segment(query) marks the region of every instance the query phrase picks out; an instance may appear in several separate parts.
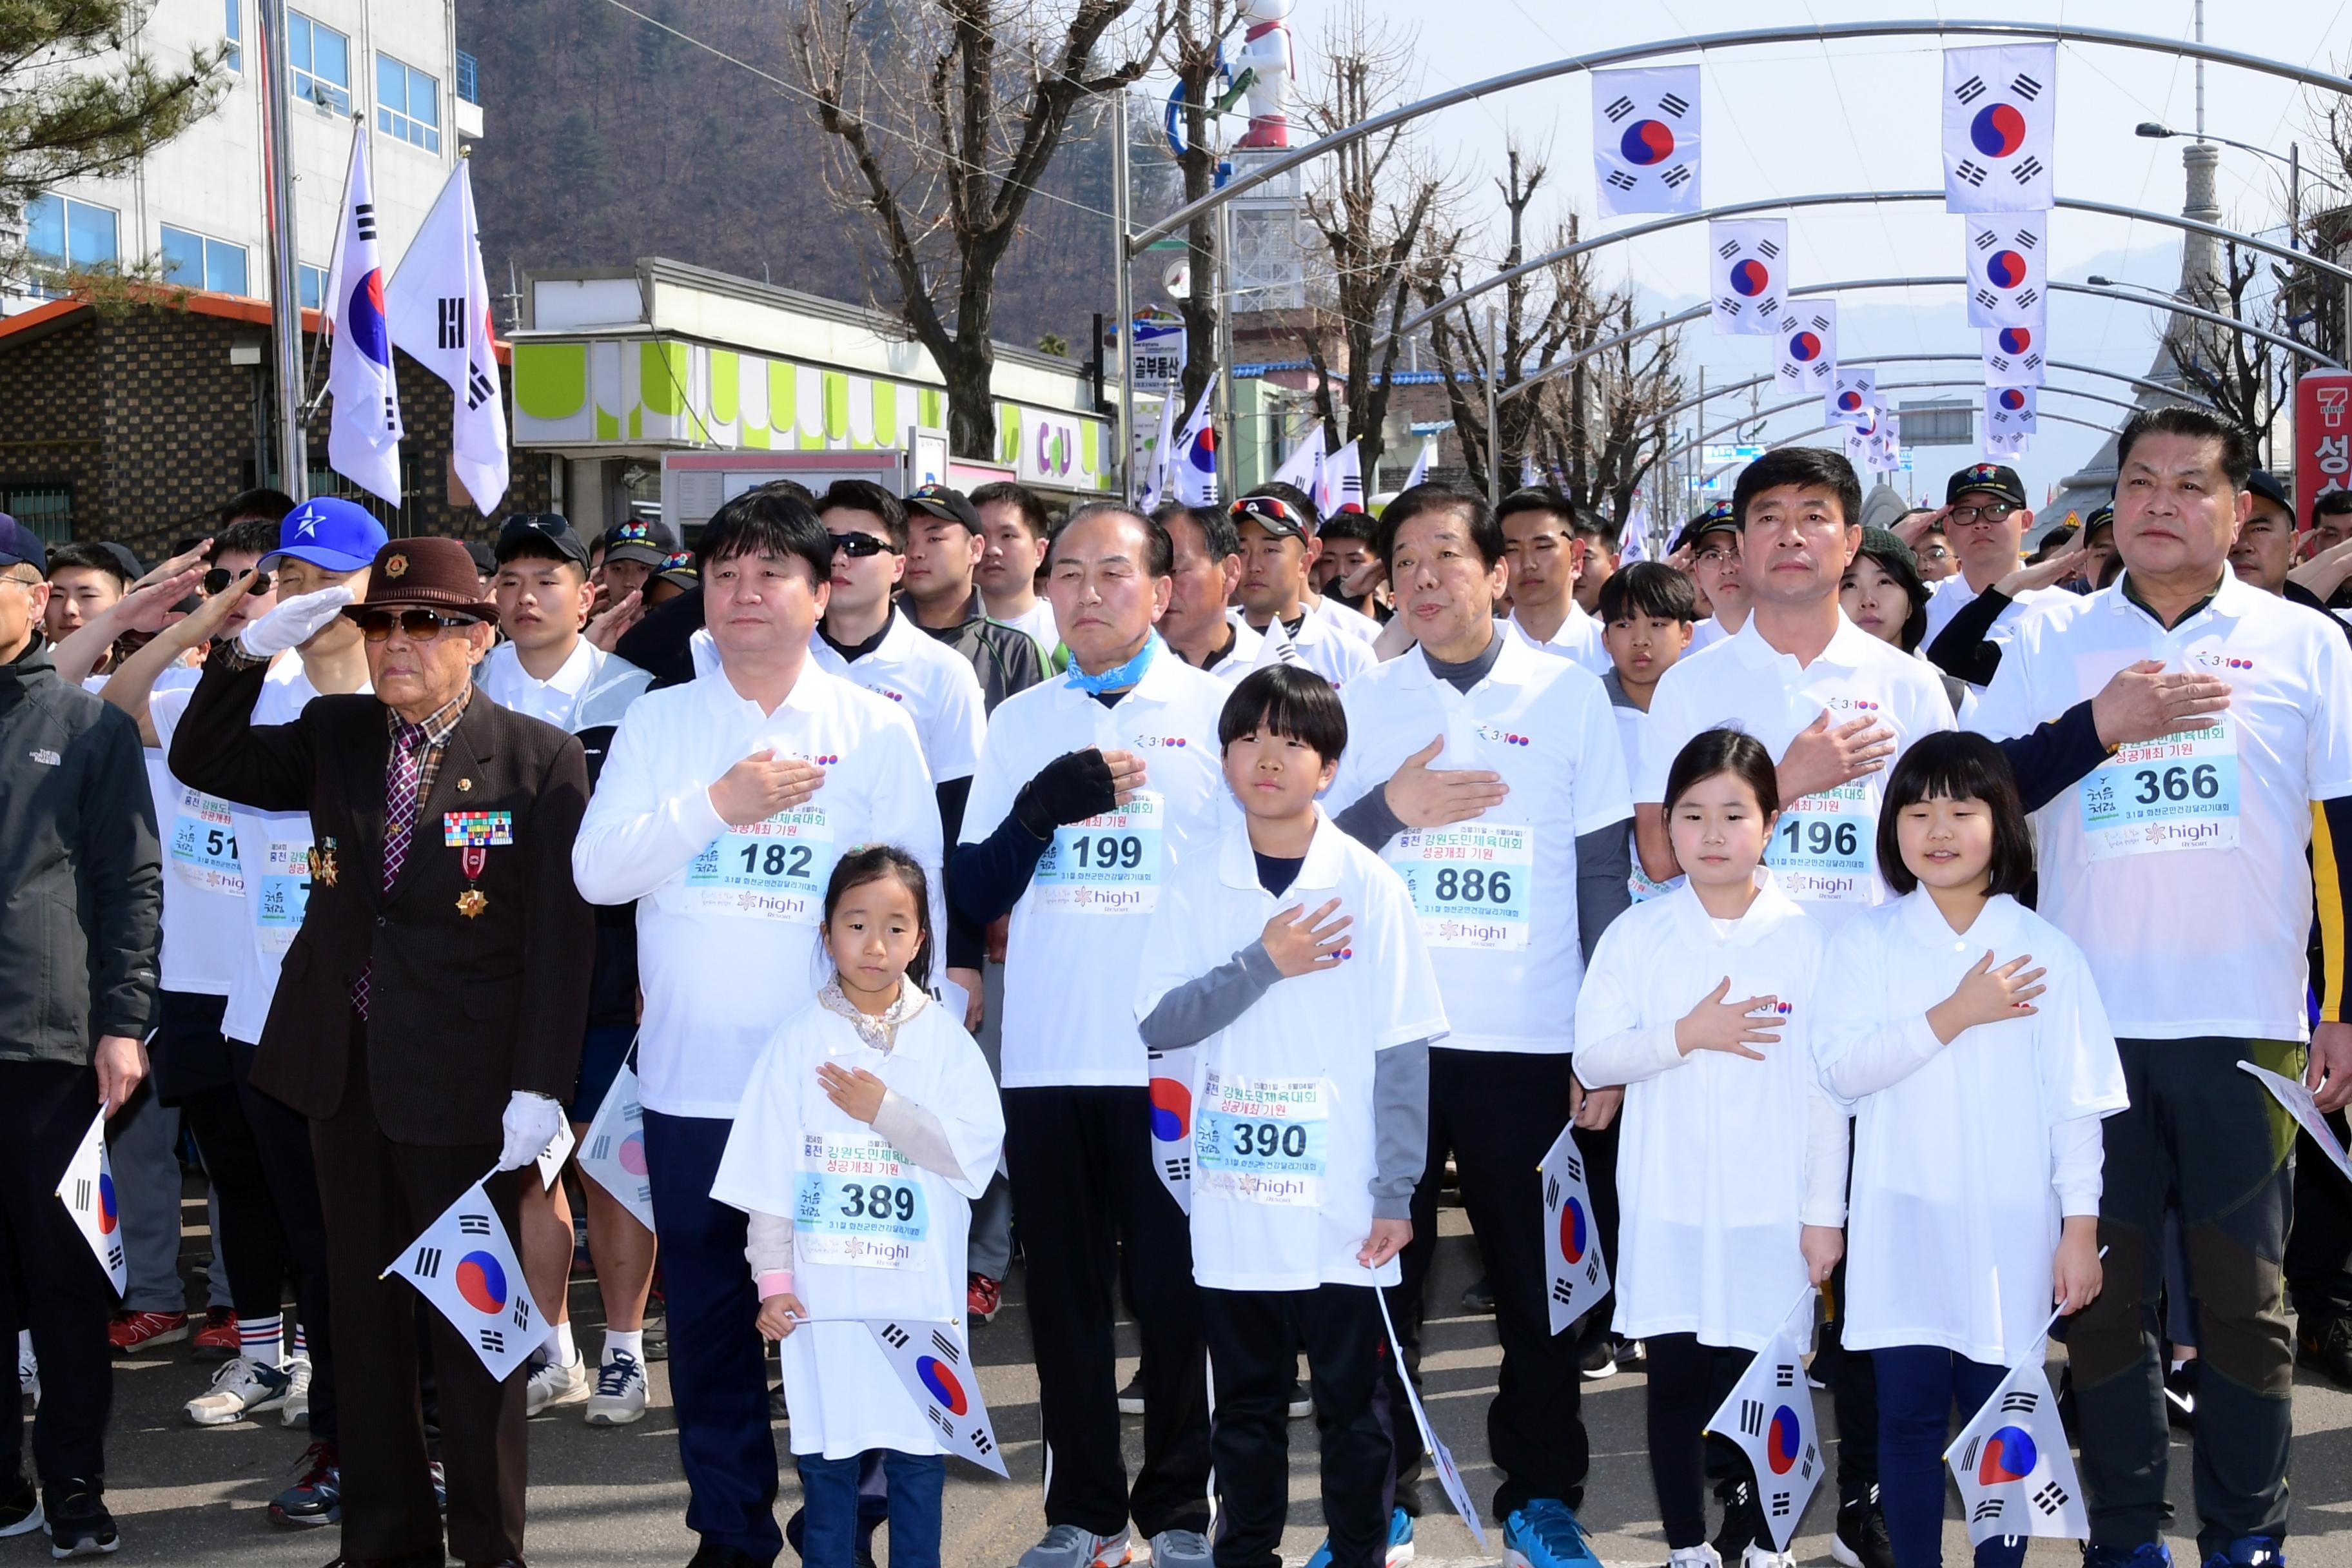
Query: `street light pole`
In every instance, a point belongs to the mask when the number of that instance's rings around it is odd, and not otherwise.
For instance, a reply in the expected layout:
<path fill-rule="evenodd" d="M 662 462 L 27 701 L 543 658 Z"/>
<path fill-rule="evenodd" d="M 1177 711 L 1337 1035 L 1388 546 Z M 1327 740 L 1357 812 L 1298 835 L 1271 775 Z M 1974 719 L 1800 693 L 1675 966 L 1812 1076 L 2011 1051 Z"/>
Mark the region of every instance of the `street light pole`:
<path fill-rule="evenodd" d="M 1490 305 L 1487 310 L 1488 361 L 1486 382 L 1487 457 L 1488 476 L 1487 488 L 1490 507 L 1498 505 L 1500 497 L 1499 478 L 1501 457 L 1497 411 L 1497 380 L 1500 374 L 1501 338 L 1495 309 Z"/>
<path fill-rule="evenodd" d="M 302 330 L 293 191 L 288 129 L 291 88 L 288 62 L 289 26 L 285 0 L 260 0 L 257 7 L 257 31 L 262 58 L 261 88 L 265 147 L 264 195 L 272 292 L 272 341 L 280 490 L 297 501 L 308 499 L 307 446 L 301 414 L 304 389 L 301 353 Z"/>
<path fill-rule="evenodd" d="M 1112 153 L 1114 182 L 1113 193 L 1116 334 L 1119 363 L 1118 471 L 1121 500 L 1131 504 L 1135 496 L 1133 352 L 1131 260 L 1128 244 L 1129 219 L 1128 100 L 1124 88 L 1113 95 L 1115 122 Z"/>

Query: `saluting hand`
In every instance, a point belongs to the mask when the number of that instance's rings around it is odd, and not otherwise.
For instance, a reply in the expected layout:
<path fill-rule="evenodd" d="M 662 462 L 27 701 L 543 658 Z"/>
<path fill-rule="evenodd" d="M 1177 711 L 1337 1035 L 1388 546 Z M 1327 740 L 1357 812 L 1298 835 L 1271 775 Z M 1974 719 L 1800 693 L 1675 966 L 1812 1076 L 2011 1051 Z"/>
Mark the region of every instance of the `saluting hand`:
<path fill-rule="evenodd" d="M 1304 905 L 1294 905 L 1268 920 L 1262 932 L 1262 943 L 1279 972 L 1286 978 L 1336 967 L 1347 944 L 1347 931 L 1353 919 L 1346 915 L 1326 921 L 1339 908 L 1339 900 L 1333 897 L 1309 914 L 1303 914 Z"/>
<path fill-rule="evenodd" d="M 1832 789 L 1885 768 L 1896 748 L 1893 729 L 1867 715 L 1833 725 L 1827 709 L 1793 740 L 1775 768 L 1780 800 L 1784 803 Z"/>
<path fill-rule="evenodd" d="M 2039 1010 L 2030 1004 L 2047 988 L 2041 983 L 2047 972 L 2044 968 L 2025 968 L 2032 960 L 2028 953 L 1995 967 L 1995 954 L 1990 949 L 1959 982 L 1950 997 L 1928 1010 L 1926 1018 L 1940 1041 L 1948 1045 L 1969 1027 L 2031 1016 Z"/>
<path fill-rule="evenodd" d="M 1445 747 L 1442 734 L 1406 760 L 1382 788 L 1388 809 L 1410 828 L 1424 828 L 1444 826 L 1478 816 L 1507 797 L 1509 790 L 1496 772 L 1479 769 L 1434 770 L 1428 765 Z"/>
<path fill-rule="evenodd" d="M 764 748 L 738 762 L 707 790 L 712 806 L 728 825 L 740 829 L 805 803 L 824 784 L 825 771 L 800 759 L 778 757 L 773 748 Z"/>
<path fill-rule="evenodd" d="M 1761 1052 L 1749 1047 L 1755 1045 L 1776 1046 L 1786 1019 L 1777 1013 L 1778 1000 L 1772 995 L 1753 996 L 1736 1002 L 1726 1002 L 1731 983 L 1727 976 L 1675 1026 L 1675 1040 L 1679 1050 L 1685 1056 L 1696 1050 L 1712 1050 L 1756 1060 L 1767 1059 Z"/>

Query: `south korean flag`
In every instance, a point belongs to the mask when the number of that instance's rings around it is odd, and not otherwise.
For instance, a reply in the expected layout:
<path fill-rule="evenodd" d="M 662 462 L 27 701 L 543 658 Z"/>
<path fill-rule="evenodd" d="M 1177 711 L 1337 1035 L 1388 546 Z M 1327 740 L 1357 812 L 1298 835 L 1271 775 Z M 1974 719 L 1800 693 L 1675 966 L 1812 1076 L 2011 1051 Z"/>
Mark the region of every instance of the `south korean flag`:
<path fill-rule="evenodd" d="M 1982 330 L 1982 359 L 1988 385 L 2042 385 L 2044 381 L 2045 363 L 2042 347 L 2044 326 L 2014 326 Z"/>
<path fill-rule="evenodd" d="M 1601 1251 L 1586 1170 L 1570 1125 L 1564 1127 L 1537 1168 L 1544 1202 L 1544 1247 L 1549 1271 L 1548 1302 L 1551 1332 L 1557 1335 L 1566 1331 L 1610 1292 L 1611 1279 Z"/>
<path fill-rule="evenodd" d="M 648 1231 L 655 1228 L 637 1078 L 633 1067 L 625 1065 L 617 1073 L 593 1121 L 578 1161 L 580 1170 L 625 1207 Z"/>
<path fill-rule="evenodd" d="M 1787 219 L 1714 221 L 1710 226 L 1714 331 L 1718 334 L 1769 334 L 1787 309 L 1782 286 L 1789 243 Z"/>
<path fill-rule="evenodd" d="M 1942 110 L 1942 147 L 1949 213 L 2044 212 L 2053 205 L 2053 160 L 2056 45 L 2046 43 L 1945 50 Z"/>
<path fill-rule="evenodd" d="M 2027 434 L 2020 433 L 2012 436 L 1986 435 L 1981 444 L 1985 457 L 2014 459 L 2024 456 L 2030 451 L 2032 437 Z"/>
<path fill-rule="evenodd" d="M 1815 1298 L 1809 1287 L 1783 1325 L 1759 1352 L 1706 1426 L 1706 1431 L 1726 1437 L 1742 1449 L 1751 1463 L 1758 1500 L 1777 1551 L 1785 1552 L 1824 1469 L 1811 1391 L 1803 1367 L 1798 1330 L 1810 1328 L 1809 1310 Z"/>
<path fill-rule="evenodd" d="M 503 1381 L 526 1361 L 550 1331 L 531 1297 L 513 1246 L 480 1181 L 474 1183 L 383 1272 L 404 1276 L 446 1317 L 473 1350 L 495 1381 Z"/>
<path fill-rule="evenodd" d="M 1823 421 L 1824 425 L 1864 425 L 1871 422 L 1878 401 L 1874 370 L 1840 368 L 1835 371 L 1832 388 L 1824 396 Z"/>
<path fill-rule="evenodd" d="M 1984 426 L 1988 439 L 2038 434 L 2038 390 L 2026 386 L 1990 386 L 1985 389 Z"/>
<path fill-rule="evenodd" d="M 1168 1194 L 1189 1215 L 1193 1161 L 1193 1112 L 1199 1080 L 1199 1047 L 1186 1047 L 1165 1050 L 1147 1050 L 1151 1154 L 1154 1170 Z M 1269 623 L 1269 632 L 1279 626 L 1279 617 Z"/>
<path fill-rule="evenodd" d="M 83 1236 L 119 1297 L 124 1290 L 127 1278 L 127 1263 L 116 1189 L 111 1174 L 105 1137 L 106 1107 L 102 1106 L 60 1177 L 55 1195 L 63 1202 L 77 1230 Z"/>
<path fill-rule="evenodd" d="M 970 1357 L 954 1325 L 944 1321 L 901 1319 L 865 1321 L 877 1345 L 924 1415 L 942 1450 L 961 1456 L 1009 1479 Z"/>
<path fill-rule="evenodd" d="M 1865 439 L 1864 466 L 1869 471 L 1885 473 L 1900 470 L 1902 463 L 1899 421 L 1881 404 L 1874 408 L 1872 432 Z"/>
<path fill-rule="evenodd" d="M 2089 1528 L 2083 1493 L 2036 1342 L 2036 1353 L 2009 1373 L 1946 1452 L 1945 1458 L 1958 1484 L 1971 1542 L 1979 1544 L 1991 1538 L 2037 1536 L 2087 1540 Z"/>
<path fill-rule="evenodd" d="M 1827 394 L 1833 381 L 1836 358 L 1837 304 L 1832 300 L 1796 301 L 1775 326 L 1780 338 L 1776 384 L 1789 392 Z"/>
<path fill-rule="evenodd" d="M 1607 70 L 1592 72 L 1593 143 L 1599 215 L 1696 213 L 1702 206 L 1699 192 L 1700 89 L 1697 65 L 1669 68 Z"/>
<path fill-rule="evenodd" d="M 1968 323 L 1979 328 L 2041 327 L 2047 316 L 2046 258 L 2047 213 L 2004 215 L 1990 220 L 1969 219 L 1967 226 Z"/>

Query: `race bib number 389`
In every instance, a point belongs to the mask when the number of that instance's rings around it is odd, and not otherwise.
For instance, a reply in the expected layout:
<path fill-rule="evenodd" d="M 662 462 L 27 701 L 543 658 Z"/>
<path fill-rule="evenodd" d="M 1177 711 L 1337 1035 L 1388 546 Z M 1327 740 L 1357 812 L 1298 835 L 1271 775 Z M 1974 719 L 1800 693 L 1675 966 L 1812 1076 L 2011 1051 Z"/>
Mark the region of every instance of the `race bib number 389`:
<path fill-rule="evenodd" d="M 2124 746 L 2083 781 L 2078 795 L 2087 857 L 2094 860 L 2193 848 L 2227 849 L 2239 844 L 2240 781 L 2239 751 L 2235 730 L 2225 716 L 2209 728 L 2177 733 L 2149 742 Z"/>
<path fill-rule="evenodd" d="M 923 1268 L 929 1225 L 924 1188 L 914 1163 L 882 1137 L 804 1131 L 793 1218 L 795 1257 L 814 1262 L 898 1269 Z"/>
<path fill-rule="evenodd" d="M 1448 827 L 1400 833 L 1384 856 L 1408 887 L 1425 942 L 1435 947 L 1522 951 L 1529 945 L 1529 909 L 1536 834 L 1528 826 L 1473 822 Z"/>
<path fill-rule="evenodd" d="M 1145 792 L 1118 809 L 1056 830 L 1053 842 L 1039 861 L 1031 882 L 1039 907 L 1112 914 L 1150 913 L 1156 907 L 1162 866 L 1164 814 L 1160 796 Z"/>

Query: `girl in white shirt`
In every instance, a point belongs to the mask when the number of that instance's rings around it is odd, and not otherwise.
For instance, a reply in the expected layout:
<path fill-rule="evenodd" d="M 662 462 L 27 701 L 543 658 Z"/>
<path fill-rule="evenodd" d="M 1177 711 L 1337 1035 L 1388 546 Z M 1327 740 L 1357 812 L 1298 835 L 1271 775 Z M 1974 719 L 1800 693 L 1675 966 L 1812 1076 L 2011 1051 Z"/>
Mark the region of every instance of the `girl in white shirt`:
<path fill-rule="evenodd" d="M 1715 1568 L 1733 1555 L 1755 1568 L 1794 1562 L 1773 1551 L 1738 1449 L 1722 1438 L 1706 1441 L 1704 1425 L 1760 1349 L 1841 1256 L 1846 1121 L 1816 1081 L 1813 1007 L 1825 940 L 1820 928 L 1760 865 L 1780 813 L 1774 763 L 1763 745 L 1747 733 L 1716 728 L 1692 738 L 1668 771 L 1665 821 L 1687 882 L 1619 916 L 1600 941 L 1578 1001 L 1576 1072 L 1586 1086 L 1627 1085 L 1616 1177 L 1622 1216 L 1615 1284 L 1615 1332 L 1648 1347 L 1648 1452 L 1674 1568 Z M 1713 1474 L 1726 1509 L 1715 1543 L 1705 1540 L 1705 1481 Z"/>
<path fill-rule="evenodd" d="M 992 1076 L 974 1040 L 923 990 L 934 950 L 926 877 L 913 857 L 892 846 L 868 846 L 840 857 L 825 890 L 821 937 L 836 970 L 813 1004 L 783 1021 L 752 1069 L 710 1195 L 749 1213 L 747 1257 L 759 1287 L 761 1332 L 779 1342 L 793 1443 L 806 1503 L 802 1554 L 809 1568 L 850 1568 L 857 1547 L 860 1455 L 884 1450 L 893 1563 L 938 1568 L 945 1450 L 862 1320 L 890 1317 L 948 1321 L 961 1337 L 969 1205 L 995 1171 L 1003 1126 Z"/>
<path fill-rule="evenodd" d="M 2102 1289 L 2096 1237 L 2103 1161 L 2099 1121 L 2127 1104 L 2125 1081 L 2107 1019 L 2082 954 L 2062 932 L 2015 900 L 2032 878 L 2032 841 L 2010 771 L 1999 749 L 1979 735 L 1957 731 L 1922 737 L 1890 777 L 1879 826 L 1879 863 L 1899 900 L 1864 912 L 1838 931 L 1825 961 L 1841 984 L 1823 992 L 1823 1083 L 1857 1110 L 1844 1346 L 1872 1353 L 1878 1385 L 1881 1502 L 1898 1568 L 1938 1568 L 1946 1486 L 1941 1457 L 1954 1405 L 1966 1422 L 2020 1360 L 2041 1354 L 2042 1331 L 2053 1306 L 2079 1311 Z M 1979 1568 L 2014 1568 L 2023 1558 L 2023 1538 L 1994 1538 L 1976 1549 Z"/>

